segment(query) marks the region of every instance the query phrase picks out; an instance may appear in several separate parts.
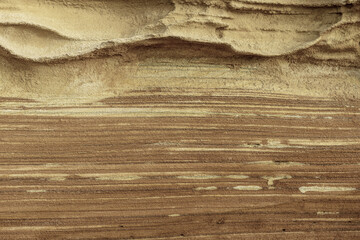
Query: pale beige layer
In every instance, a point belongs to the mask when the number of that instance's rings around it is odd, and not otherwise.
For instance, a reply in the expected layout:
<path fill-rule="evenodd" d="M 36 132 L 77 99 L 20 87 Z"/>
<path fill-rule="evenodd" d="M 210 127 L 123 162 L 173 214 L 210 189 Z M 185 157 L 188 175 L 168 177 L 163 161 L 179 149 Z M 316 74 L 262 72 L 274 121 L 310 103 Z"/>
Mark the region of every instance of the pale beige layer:
<path fill-rule="evenodd" d="M 62 1 L 54 0 L 50 1 L 40 0 L 13 0 L 0 2 L 0 45 L 3 51 L 20 58 L 36 61 L 50 61 L 56 59 L 64 59 L 83 56 L 100 49 L 111 48 L 118 52 L 127 52 L 124 48 L 119 46 L 138 43 L 147 45 L 151 39 L 161 39 L 167 43 L 169 37 L 178 38 L 191 42 L 227 45 L 235 54 L 250 54 L 264 56 L 272 56 L 287 55 L 302 49 L 306 49 L 318 44 L 328 46 L 334 49 L 351 49 L 359 53 L 359 10 L 358 1 L 323 1 L 319 2 L 307 1 L 299 1 L 295 4 L 290 1 L 236 1 L 226 0 L 204 1 L 164 0 L 135 0 L 131 1 L 119 0 L 72 0 Z M 348 53 L 340 57 L 346 59 L 355 57 Z"/>

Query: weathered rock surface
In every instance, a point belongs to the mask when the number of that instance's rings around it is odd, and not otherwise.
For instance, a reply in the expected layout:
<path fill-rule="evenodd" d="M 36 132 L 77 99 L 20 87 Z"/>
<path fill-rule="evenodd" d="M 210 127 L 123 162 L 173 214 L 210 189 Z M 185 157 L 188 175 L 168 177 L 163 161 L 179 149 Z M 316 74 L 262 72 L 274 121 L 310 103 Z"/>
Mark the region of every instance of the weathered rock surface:
<path fill-rule="evenodd" d="M 360 2 L 356 0 L 0 0 L 0 239 L 190 239 L 197 240 L 270 239 L 349 240 L 360 239 Z"/>
<path fill-rule="evenodd" d="M 132 1 L 118 0 L 83 0 L 79 1 L 39 0 L 2 0 L 0 4 L 0 45 L 1 49 L 0 70 L 2 77 L 0 88 L 5 96 L 39 98 L 46 96 L 94 98 L 114 96 L 127 90 L 147 88 L 145 80 L 134 79 L 133 76 L 144 71 L 142 63 L 155 62 L 172 62 L 193 60 L 226 66 L 258 68 L 259 72 L 251 73 L 265 85 L 263 90 L 270 90 L 281 93 L 294 92 L 301 95 L 317 95 L 355 99 L 359 99 L 360 33 L 360 2 L 356 0 L 309 1 L 237 0 L 188 1 L 184 0 L 136 0 Z M 264 80 L 261 72 L 276 79 Z M 277 86 L 279 81 L 292 87 Z M 156 84 L 161 85 L 163 81 L 158 79 Z M 236 70 L 229 73 L 237 74 Z"/>

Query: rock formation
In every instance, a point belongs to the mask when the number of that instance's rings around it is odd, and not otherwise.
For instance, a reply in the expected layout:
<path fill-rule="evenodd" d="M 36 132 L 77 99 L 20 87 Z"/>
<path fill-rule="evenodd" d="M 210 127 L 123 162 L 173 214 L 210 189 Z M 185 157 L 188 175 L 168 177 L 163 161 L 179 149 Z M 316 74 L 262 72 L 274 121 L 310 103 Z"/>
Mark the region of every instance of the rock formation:
<path fill-rule="evenodd" d="M 0 239 L 65 239 L 238 240 L 326 240 L 330 239 L 353 240 L 360 238 L 360 0 L 0 0 Z"/>
<path fill-rule="evenodd" d="M 138 76 L 147 64 L 161 62 L 190 64 L 194 62 L 228 67 L 229 75 L 239 75 L 237 70 L 243 67 L 252 69 L 252 76 L 258 80 L 256 89 L 263 91 L 355 99 L 359 99 L 360 33 L 360 2 L 356 0 L 324 0 L 318 1 L 302 0 L 296 1 L 282 0 L 83 0 L 4 0 L 0 2 L 0 63 L 0 71 L 2 78 L 0 88 L 3 96 L 36 98 L 55 97 L 96 99 L 113 96 L 135 90 L 148 88 L 147 81 Z M 163 87 L 167 80 L 158 79 L 151 86 Z M 192 81 L 191 76 L 184 73 L 183 77 Z M 246 89 L 247 83 L 233 83 L 229 84 L 241 84 Z M 173 78 L 169 69 L 167 77 Z"/>

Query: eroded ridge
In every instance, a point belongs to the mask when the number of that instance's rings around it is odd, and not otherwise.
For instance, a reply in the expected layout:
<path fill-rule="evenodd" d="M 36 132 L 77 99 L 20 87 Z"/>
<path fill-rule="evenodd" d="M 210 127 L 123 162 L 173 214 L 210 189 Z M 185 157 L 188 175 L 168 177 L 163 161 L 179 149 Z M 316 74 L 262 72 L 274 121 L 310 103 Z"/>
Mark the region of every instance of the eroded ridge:
<path fill-rule="evenodd" d="M 117 0 L 94 1 L 88 0 L 77 1 L 73 0 L 62 1 L 56 0 L 47 1 L 43 0 L 34 1 L 22 0 L 0 2 L 0 45 L 5 53 L 10 54 L 16 57 L 33 61 L 49 61 L 60 59 L 80 58 L 103 49 L 107 49 L 103 54 L 108 56 L 110 47 L 112 53 L 117 52 L 126 52 L 127 45 L 153 45 L 162 42 L 170 42 L 172 37 L 191 42 L 220 45 L 226 46 L 236 54 L 246 54 L 264 56 L 272 56 L 289 55 L 299 50 L 313 48 L 311 52 L 312 57 L 321 58 L 339 51 L 343 53 L 341 58 L 349 60 L 358 59 L 360 34 L 359 27 L 359 1 L 295 1 L 297 2 L 272 0 L 258 1 L 223 0 L 210 1 L 162 0 L 137 0 L 133 1 Z"/>

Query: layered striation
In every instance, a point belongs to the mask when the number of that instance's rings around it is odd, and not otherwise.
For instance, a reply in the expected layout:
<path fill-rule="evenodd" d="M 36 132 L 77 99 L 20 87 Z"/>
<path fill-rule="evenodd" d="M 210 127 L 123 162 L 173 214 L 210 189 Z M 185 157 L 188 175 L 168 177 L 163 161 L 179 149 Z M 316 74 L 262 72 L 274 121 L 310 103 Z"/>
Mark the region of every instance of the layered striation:
<path fill-rule="evenodd" d="M 249 240 L 292 239 L 326 240 L 331 239 L 352 240 L 360 238 L 360 0 L 0 0 L 0 239 L 185 239 L 194 240 L 245 239 Z"/>

